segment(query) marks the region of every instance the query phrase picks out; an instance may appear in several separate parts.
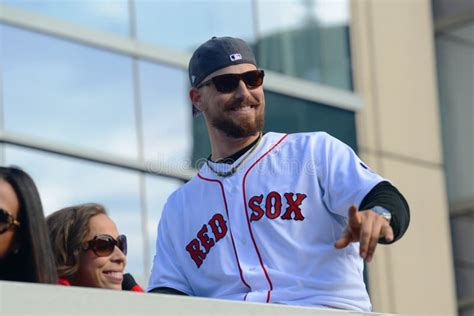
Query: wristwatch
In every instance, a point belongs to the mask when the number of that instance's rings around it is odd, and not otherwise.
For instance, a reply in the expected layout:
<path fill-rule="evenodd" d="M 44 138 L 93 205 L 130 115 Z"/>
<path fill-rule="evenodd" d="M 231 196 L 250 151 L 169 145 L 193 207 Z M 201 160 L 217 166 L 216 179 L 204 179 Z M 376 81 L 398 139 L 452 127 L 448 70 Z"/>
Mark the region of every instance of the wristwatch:
<path fill-rule="evenodd" d="M 389 223 L 389 224 L 391 223 L 392 215 L 390 211 L 383 207 L 379 206 L 374 206 L 371 210 L 379 215 L 380 215 L 386 219 Z"/>

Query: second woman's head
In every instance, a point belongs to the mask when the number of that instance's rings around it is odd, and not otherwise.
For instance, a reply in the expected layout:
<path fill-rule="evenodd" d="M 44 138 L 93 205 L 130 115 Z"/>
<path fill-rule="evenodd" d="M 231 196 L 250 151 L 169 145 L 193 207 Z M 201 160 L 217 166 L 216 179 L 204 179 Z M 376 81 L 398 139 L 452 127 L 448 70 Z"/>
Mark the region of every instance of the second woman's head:
<path fill-rule="evenodd" d="M 64 208 L 48 216 L 47 221 L 55 255 L 57 268 L 59 277 L 67 280 L 73 285 L 90 287 L 114 289 L 121 290 L 124 270 L 126 265 L 126 256 L 127 246 L 125 236 L 118 233 L 116 225 L 107 215 L 103 206 L 91 203 Z"/>

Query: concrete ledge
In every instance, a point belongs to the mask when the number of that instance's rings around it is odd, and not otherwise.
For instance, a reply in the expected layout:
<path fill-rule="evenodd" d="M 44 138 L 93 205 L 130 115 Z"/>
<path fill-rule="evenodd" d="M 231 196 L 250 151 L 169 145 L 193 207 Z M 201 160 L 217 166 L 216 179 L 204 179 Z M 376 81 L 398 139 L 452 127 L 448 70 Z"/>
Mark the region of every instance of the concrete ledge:
<path fill-rule="evenodd" d="M 0 315 L 4 316 L 13 315 L 139 315 L 165 315 L 169 316 L 176 315 L 191 315 L 196 316 L 200 315 L 213 316 L 223 315 L 227 316 L 240 315 L 264 316 L 269 315 L 275 316 L 282 315 L 288 316 L 293 315 L 310 315 L 314 316 L 323 315 L 338 316 L 385 315 L 389 314 L 362 313 L 315 308 L 241 302 L 191 297 L 186 297 L 170 295 L 149 294 L 85 288 L 0 281 Z"/>

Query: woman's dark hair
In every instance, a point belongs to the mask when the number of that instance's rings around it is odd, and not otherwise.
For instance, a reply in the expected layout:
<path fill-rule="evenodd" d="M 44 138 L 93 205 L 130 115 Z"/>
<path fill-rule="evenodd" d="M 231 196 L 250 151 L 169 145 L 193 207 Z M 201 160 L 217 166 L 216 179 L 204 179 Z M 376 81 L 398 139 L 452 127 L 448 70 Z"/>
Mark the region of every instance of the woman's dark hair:
<path fill-rule="evenodd" d="M 48 226 L 57 268 L 57 272 L 60 277 L 74 283 L 79 267 L 79 256 L 86 238 L 89 233 L 89 222 L 92 217 L 99 214 L 107 214 L 105 209 L 101 204 L 89 203 L 67 207 L 59 210 L 49 215 L 46 220 Z"/>
<path fill-rule="evenodd" d="M 0 178 L 11 185 L 16 195 L 19 202 L 19 214 L 18 218 L 21 225 L 14 238 L 20 242 L 20 248 L 17 253 L 11 253 L 2 261 L 2 274 L 1 278 L 7 280 L 57 284 L 57 277 L 53 254 L 39 194 L 37 189 L 31 177 L 22 170 L 15 167 L 0 167 Z"/>

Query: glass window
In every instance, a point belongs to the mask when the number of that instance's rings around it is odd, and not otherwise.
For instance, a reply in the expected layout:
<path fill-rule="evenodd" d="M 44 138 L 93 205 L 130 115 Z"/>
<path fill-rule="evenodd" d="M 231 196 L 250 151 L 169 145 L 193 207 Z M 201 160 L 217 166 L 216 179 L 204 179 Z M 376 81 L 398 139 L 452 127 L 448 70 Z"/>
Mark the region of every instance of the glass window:
<path fill-rule="evenodd" d="M 200 169 L 199 162 L 205 160 L 211 153 L 211 147 L 206 124 L 202 113 L 193 119 L 193 144 L 192 161 L 193 165 L 196 169 Z"/>
<path fill-rule="evenodd" d="M 145 274 L 144 267 L 144 256 L 139 195 L 139 179 L 137 173 L 103 165 L 22 148 L 7 145 L 5 150 L 6 164 L 19 166 L 29 173 L 34 180 L 40 193 L 46 215 L 67 206 L 82 203 L 94 202 L 104 205 L 109 215 L 117 225 L 119 232 L 126 234 L 129 242 L 129 252 L 127 256 L 128 261 L 126 270 L 140 278 Z"/>
<path fill-rule="evenodd" d="M 228 36 L 239 37 L 251 42 L 254 40 L 254 30 L 252 6 L 252 0 L 187 0 L 181 1 L 159 0 L 155 1 L 135 0 L 137 21 L 137 39 L 171 48 L 188 51 L 192 51 L 200 44 L 214 36 Z"/>
<path fill-rule="evenodd" d="M 147 62 L 140 62 L 139 66 L 140 70 L 140 88 L 143 117 L 144 141 L 144 145 L 145 159 L 152 168 L 154 164 L 164 162 L 178 168 L 190 168 L 190 158 L 192 147 L 192 130 L 191 126 L 192 114 L 192 107 L 188 97 L 188 80 L 187 73 L 183 70 Z"/>
<path fill-rule="evenodd" d="M 266 117 L 265 130 L 272 131 L 289 133 L 322 131 L 326 132 L 337 138 L 356 150 L 357 146 L 355 123 L 355 116 L 354 112 L 318 103 L 295 98 L 272 92 L 265 92 L 266 100 Z"/>
<path fill-rule="evenodd" d="M 111 32 L 126 36 L 130 35 L 128 4 L 128 0 L 99 1 L 95 0 L 67 1 L 49 0 L 0 0 L 0 4 L 5 4 L 34 13 L 43 15 L 103 31 Z"/>
<path fill-rule="evenodd" d="M 459 260 L 461 262 L 469 262 L 474 270 L 474 251 L 472 251 L 472 242 L 470 242 L 474 240 L 474 214 L 472 215 L 456 216 L 451 219 L 451 229 L 453 245 L 453 253 L 455 260 Z"/>
<path fill-rule="evenodd" d="M 137 158 L 137 148 L 132 77 L 132 66 L 130 58 L 38 34 L 25 31 L 12 27 L 0 25 L 3 44 L 0 49 L 0 62 L 2 66 L 4 118 L 6 130 L 42 138 L 49 141 L 99 150 L 130 158 Z"/>
<path fill-rule="evenodd" d="M 352 90 L 352 81 L 348 27 L 349 23 L 349 9 L 347 0 L 336 1 L 326 0 L 287 0 L 281 1 L 257 0 L 258 23 L 257 56 L 260 67 L 269 69 L 289 75 L 348 90 Z"/>
<path fill-rule="evenodd" d="M 460 309 L 459 316 L 470 316 L 474 315 L 474 307 L 472 306 L 470 306 L 465 308 L 461 310 Z"/>
<path fill-rule="evenodd" d="M 443 141 L 443 154 L 445 162 L 448 198 L 451 204 L 456 203 L 462 204 L 474 200 L 474 170 L 472 162 L 474 161 L 474 141 L 472 137 L 474 133 L 474 108 L 473 104 L 474 96 L 473 84 L 474 80 L 474 47 L 468 43 L 474 41 L 474 32 L 470 33 L 472 38 L 464 37 L 464 30 L 470 30 L 468 26 L 436 38 L 436 47 L 440 113 Z"/>
<path fill-rule="evenodd" d="M 474 23 L 469 23 L 445 30 L 436 36 L 436 58 L 437 64 L 440 114 L 443 140 L 443 153 L 446 178 L 446 185 L 451 212 L 451 224 L 452 242 L 459 312 L 461 316 L 474 315 L 474 305 L 466 303 L 474 297 L 474 255 L 472 244 L 474 237 L 474 170 L 472 162 L 474 161 L 474 142 L 472 136 L 474 132 L 474 109 L 473 105 L 474 95 L 472 84 L 474 80 L 474 49 L 472 45 L 474 38 Z M 446 11 L 436 18 L 447 18 L 452 12 Z M 460 9 L 460 7 L 453 6 L 449 9 Z"/>
<path fill-rule="evenodd" d="M 461 300 L 474 297 L 474 253 L 472 250 L 472 240 L 474 240 L 474 215 L 466 213 L 465 215 L 456 216 L 451 218 L 451 229 L 453 248 L 454 265 L 456 274 L 457 296 Z"/>

